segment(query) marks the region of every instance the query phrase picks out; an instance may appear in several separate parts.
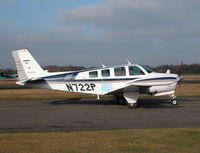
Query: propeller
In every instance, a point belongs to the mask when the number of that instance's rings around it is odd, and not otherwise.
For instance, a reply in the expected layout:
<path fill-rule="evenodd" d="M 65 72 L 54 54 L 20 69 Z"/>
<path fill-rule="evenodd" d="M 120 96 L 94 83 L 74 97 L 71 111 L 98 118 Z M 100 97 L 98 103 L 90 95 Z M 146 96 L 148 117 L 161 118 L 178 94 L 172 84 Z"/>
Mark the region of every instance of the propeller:
<path fill-rule="evenodd" d="M 183 62 L 181 62 L 178 72 L 179 77 L 181 77 L 183 73 L 183 64 L 184 66 Z"/>
<path fill-rule="evenodd" d="M 183 104 L 182 91 L 182 83 L 184 82 L 182 82 L 184 78 L 182 74 L 183 74 L 183 62 L 181 62 L 181 64 L 179 68 L 178 74 L 179 78 L 178 79 L 178 83 L 177 81 L 179 88 L 179 96 L 180 94 L 179 98 L 180 96 L 179 101 L 181 101 Z"/>
<path fill-rule="evenodd" d="M 178 81 L 179 91 L 179 101 L 182 102 L 183 105 L 182 91 L 182 87 L 181 83 L 182 85 L 181 81 Z"/>

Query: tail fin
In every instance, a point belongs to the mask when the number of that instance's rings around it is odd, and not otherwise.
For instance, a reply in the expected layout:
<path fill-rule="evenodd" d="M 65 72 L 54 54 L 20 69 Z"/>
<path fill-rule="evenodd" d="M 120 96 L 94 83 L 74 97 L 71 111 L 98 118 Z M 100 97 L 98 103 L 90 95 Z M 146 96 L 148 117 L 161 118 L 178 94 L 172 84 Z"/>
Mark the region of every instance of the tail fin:
<path fill-rule="evenodd" d="M 12 54 L 16 64 L 17 72 L 19 77 L 19 81 L 21 81 L 21 82 L 36 78 L 42 76 L 45 72 L 33 57 L 27 49 L 24 49 L 20 50 L 12 51 Z"/>

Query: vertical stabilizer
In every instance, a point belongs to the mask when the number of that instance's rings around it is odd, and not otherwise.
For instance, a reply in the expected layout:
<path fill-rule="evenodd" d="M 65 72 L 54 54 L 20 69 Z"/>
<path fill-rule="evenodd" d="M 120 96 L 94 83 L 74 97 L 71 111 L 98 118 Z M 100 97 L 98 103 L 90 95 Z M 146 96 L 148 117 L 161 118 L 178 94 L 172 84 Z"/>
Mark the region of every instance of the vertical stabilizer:
<path fill-rule="evenodd" d="M 45 72 L 33 57 L 27 49 L 24 49 L 20 50 L 12 51 L 13 58 L 14 58 L 17 70 L 18 75 L 19 77 L 19 81 L 25 81 L 30 79 L 34 79 L 34 78 L 42 76 Z"/>

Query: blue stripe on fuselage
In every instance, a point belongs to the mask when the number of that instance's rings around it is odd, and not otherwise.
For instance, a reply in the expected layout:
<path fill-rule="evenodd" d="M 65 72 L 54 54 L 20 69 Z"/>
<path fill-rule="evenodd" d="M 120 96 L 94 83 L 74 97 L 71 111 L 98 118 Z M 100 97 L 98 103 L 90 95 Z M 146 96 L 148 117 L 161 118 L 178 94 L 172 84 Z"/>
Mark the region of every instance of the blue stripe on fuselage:
<path fill-rule="evenodd" d="M 74 80 L 74 79 L 78 74 L 80 72 L 71 72 L 67 73 L 68 72 L 61 74 L 60 74 L 49 76 L 43 77 L 43 79 L 60 79 L 58 78 L 63 79 L 67 78 L 67 76 L 71 76 L 69 80 L 72 80 L 70 79 Z"/>
<path fill-rule="evenodd" d="M 93 82 L 100 81 L 126 81 L 138 79 L 140 78 L 113 78 L 111 79 L 81 79 L 71 80 L 69 81 L 80 82 L 90 82 L 95 81 Z M 173 79 L 173 80 L 177 78 L 175 77 L 161 77 L 157 78 L 153 78 L 147 79 L 137 80 L 140 81 L 145 81 L 160 80 L 169 80 Z"/>
<path fill-rule="evenodd" d="M 101 82 L 99 81 L 103 82 L 102 81 L 106 82 L 109 81 L 107 82 L 116 81 L 127 81 L 139 79 L 141 78 L 113 78 L 97 79 L 75 79 L 75 77 L 76 77 L 78 73 L 74 74 L 76 73 L 67 73 L 67 75 L 72 75 L 71 79 L 65 79 L 66 77 L 66 73 L 65 76 L 63 76 L 63 78 L 59 80 L 57 80 L 55 79 L 61 78 L 61 75 L 57 75 L 55 78 L 53 76 L 51 77 L 45 77 L 44 79 L 48 78 L 47 79 L 47 80 L 50 79 L 54 82 L 53 77 L 55 80 L 56 81 L 63 81 L 78 82 Z M 135 82 L 146 81 L 162 80 L 174 80 L 177 78 L 175 77 L 160 77 L 158 78 L 149 78 L 138 80 Z M 61 74 L 63 75 L 65 74 Z"/>
<path fill-rule="evenodd" d="M 139 78 L 115 78 L 117 79 L 111 78 L 113 79 L 81 79 L 71 80 L 69 81 L 80 82 L 90 82 L 95 81 L 93 82 L 100 81 L 121 81 L 134 80 Z"/>
<path fill-rule="evenodd" d="M 175 77 L 160 77 L 158 78 L 151 78 L 139 80 L 137 81 L 146 81 L 159 80 L 175 80 L 177 78 Z"/>

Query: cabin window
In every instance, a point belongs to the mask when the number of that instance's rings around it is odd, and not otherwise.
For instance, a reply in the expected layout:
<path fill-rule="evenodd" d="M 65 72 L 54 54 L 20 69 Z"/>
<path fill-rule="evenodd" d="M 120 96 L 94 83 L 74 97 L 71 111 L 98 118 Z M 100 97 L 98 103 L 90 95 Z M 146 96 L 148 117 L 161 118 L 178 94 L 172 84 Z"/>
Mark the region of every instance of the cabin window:
<path fill-rule="evenodd" d="M 101 71 L 102 77 L 109 77 L 110 75 L 110 70 L 108 69 L 103 70 Z"/>
<path fill-rule="evenodd" d="M 144 75 L 144 73 L 139 67 L 135 66 L 129 66 L 129 74 L 132 75 Z"/>
<path fill-rule="evenodd" d="M 89 72 L 89 76 L 90 78 L 94 78 L 98 77 L 98 72 L 96 71 L 91 71 L 93 72 Z"/>
<path fill-rule="evenodd" d="M 114 68 L 114 72 L 115 76 L 125 76 L 126 74 L 126 72 L 125 67 L 116 67 L 118 68 Z"/>

